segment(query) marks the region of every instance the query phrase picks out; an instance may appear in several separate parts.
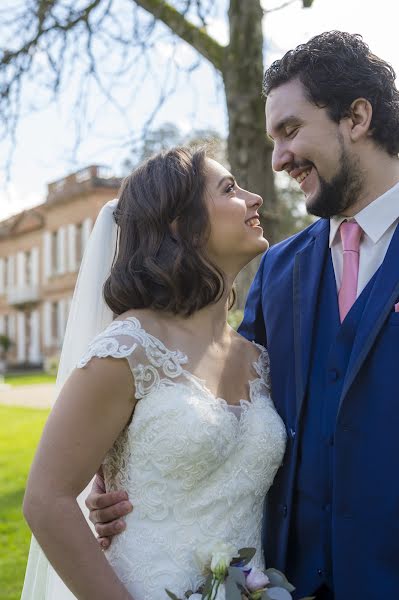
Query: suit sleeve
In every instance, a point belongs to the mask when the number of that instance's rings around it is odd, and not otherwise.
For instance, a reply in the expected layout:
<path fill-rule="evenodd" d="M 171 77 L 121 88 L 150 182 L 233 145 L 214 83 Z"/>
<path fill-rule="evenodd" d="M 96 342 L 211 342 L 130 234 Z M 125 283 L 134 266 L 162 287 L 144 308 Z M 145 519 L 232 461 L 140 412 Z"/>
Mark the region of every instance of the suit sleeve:
<path fill-rule="evenodd" d="M 267 341 L 266 330 L 262 306 L 263 273 L 265 260 L 267 254 L 266 252 L 262 259 L 259 267 L 249 291 L 245 307 L 243 320 L 238 330 L 240 334 L 250 341 L 254 341 L 267 348 Z"/>

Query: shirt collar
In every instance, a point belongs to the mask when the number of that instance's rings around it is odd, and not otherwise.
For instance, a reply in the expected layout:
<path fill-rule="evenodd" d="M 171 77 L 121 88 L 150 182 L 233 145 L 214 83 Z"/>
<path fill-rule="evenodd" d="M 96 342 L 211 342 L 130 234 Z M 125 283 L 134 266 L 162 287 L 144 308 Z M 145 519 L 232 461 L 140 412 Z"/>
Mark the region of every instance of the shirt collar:
<path fill-rule="evenodd" d="M 376 244 L 388 229 L 399 217 L 399 182 L 390 189 L 368 205 L 353 217 L 373 243 Z M 330 228 L 329 245 L 332 246 L 334 242 L 339 228 L 341 224 L 346 218 L 345 216 L 335 216 L 330 219 Z"/>

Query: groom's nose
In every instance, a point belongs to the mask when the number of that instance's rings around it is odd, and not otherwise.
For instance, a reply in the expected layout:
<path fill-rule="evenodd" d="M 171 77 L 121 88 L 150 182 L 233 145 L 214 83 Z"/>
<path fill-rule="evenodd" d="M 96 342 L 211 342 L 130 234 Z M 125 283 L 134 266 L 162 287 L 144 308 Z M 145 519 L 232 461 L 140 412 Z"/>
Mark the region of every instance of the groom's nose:
<path fill-rule="evenodd" d="M 280 141 L 282 142 L 276 140 L 274 146 L 272 156 L 272 167 L 274 171 L 281 171 L 285 170 L 287 166 L 293 162 L 293 155 L 285 141 Z"/>

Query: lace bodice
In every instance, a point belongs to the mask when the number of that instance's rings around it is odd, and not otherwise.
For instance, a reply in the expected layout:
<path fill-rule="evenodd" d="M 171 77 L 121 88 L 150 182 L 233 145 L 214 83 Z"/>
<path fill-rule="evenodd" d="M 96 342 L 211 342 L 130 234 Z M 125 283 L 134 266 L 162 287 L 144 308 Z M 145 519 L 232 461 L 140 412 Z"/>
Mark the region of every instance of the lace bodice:
<path fill-rule="evenodd" d="M 168 350 L 162 342 L 145 331 L 135 317 L 117 320 L 93 340 L 78 367 L 84 367 L 93 356 L 124 358 L 128 360 L 135 383 L 137 402 L 131 422 L 120 435 L 104 461 L 104 472 L 107 490 L 125 489 L 135 509 L 126 518 L 127 529 L 114 539 L 106 555 L 122 581 L 136 600 L 166 600 L 165 587 L 181 595 L 188 589 L 196 590 L 203 580 L 196 551 L 218 540 L 231 542 L 240 547 L 254 546 L 258 549 L 253 564 L 262 568 L 261 525 L 264 498 L 282 461 L 285 445 L 285 428 L 273 405 L 269 391 L 269 366 L 267 351 L 259 346 L 259 358 L 254 365 L 254 378 L 249 383 L 249 400 L 241 401 L 241 415 L 230 409 L 226 401 L 215 397 L 202 381 L 185 368 L 190 362 L 182 352 Z"/>

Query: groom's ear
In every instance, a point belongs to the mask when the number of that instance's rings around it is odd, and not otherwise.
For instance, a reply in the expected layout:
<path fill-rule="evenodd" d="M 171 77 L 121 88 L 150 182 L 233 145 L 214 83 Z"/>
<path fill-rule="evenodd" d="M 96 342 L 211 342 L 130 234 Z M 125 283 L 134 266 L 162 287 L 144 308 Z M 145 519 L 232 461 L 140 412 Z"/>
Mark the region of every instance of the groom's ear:
<path fill-rule="evenodd" d="M 371 135 L 370 127 L 372 118 L 373 111 L 371 103 L 366 98 L 358 98 L 351 103 L 348 119 L 349 131 L 349 135 L 352 141 L 356 142 L 365 137 Z"/>

